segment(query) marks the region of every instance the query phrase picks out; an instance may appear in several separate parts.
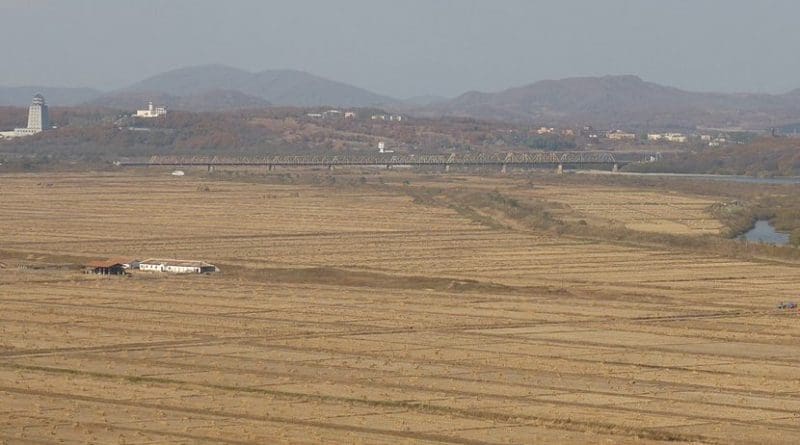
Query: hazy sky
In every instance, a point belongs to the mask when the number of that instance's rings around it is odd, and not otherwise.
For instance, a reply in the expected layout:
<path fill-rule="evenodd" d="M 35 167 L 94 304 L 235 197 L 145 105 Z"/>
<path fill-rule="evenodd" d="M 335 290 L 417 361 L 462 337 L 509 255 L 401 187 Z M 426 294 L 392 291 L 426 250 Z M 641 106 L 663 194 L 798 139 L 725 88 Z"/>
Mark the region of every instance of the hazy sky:
<path fill-rule="evenodd" d="M 603 74 L 637 74 L 647 80 L 694 90 L 781 92 L 800 87 L 800 0 L 437 0 L 162 0 L 0 0 L 0 40 L 4 53 L 0 67 L 0 85 L 90 86 L 105 89 L 117 88 L 169 69 L 198 64 L 221 63 L 253 71 L 272 68 L 296 68 L 400 98 L 428 94 L 454 96 L 469 90 L 495 91 L 544 79 Z"/>

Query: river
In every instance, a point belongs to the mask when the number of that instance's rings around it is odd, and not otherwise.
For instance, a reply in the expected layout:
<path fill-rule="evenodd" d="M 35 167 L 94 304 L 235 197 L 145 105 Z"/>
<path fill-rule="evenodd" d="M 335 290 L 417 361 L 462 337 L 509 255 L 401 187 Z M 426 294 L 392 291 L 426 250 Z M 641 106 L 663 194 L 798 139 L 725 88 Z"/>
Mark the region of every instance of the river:
<path fill-rule="evenodd" d="M 769 221 L 765 220 L 758 220 L 752 229 L 740 236 L 739 239 L 758 243 L 778 245 L 788 245 L 790 241 L 790 236 L 789 234 L 776 231 Z"/>

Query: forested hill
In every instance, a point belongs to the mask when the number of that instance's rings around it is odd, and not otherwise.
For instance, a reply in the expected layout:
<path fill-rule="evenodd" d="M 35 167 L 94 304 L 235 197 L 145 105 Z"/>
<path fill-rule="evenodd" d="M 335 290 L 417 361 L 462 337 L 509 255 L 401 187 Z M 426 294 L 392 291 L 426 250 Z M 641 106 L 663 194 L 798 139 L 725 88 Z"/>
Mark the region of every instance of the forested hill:
<path fill-rule="evenodd" d="M 140 96 L 140 102 L 153 93 L 181 97 L 198 97 L 214 91 L 225 91 L 238 92 L 246 102 L 242 108 L 248 108 L 254 99 L 281 106 L 316 106 L 363 107 L 385 105 L 395 103 L 395 99 L 377 94 L 348 84 L 327 79 L 297 70 L 267 70 L 254 73 L 223 65 L 205 65 L 178 69 L 154 76 L 117 91 L 112 92 L 99 98 L 97 102 L 104 101 L 106 106 L 117 106 L 119 97 Z"/>
<path fill-rule="evenodd" d="M 800 138 L 761 138 L 749 144 L 741 145 L 734 145 L 715 149 L 709 148 L 698 151 L 691 151 L 671 153 L 658 162 L 647 164 L 640 164 L 632 166 L 636 171 L 651 172 L 742 175 L 767 177 L 776 176 L 800 176 Z"/>
<path fill-rule="evenodd" d="M 452 100 L 432 105 L 420 111 L 424 115 L 447 115 L 522 122 L 539 122 L 552 125 L 592 125 L 609 128 L 646 129 L 693 128 L 699 126 L 720 128 L 741 127 L 752 129 L 776 127 L 800 121 L 800 91 L 781 95 L 692 92 L 644 81 L 637 76 L 625 75 L 620 76 L 586 77 L 543 81 L 494 93 L 469 92 Z"/>

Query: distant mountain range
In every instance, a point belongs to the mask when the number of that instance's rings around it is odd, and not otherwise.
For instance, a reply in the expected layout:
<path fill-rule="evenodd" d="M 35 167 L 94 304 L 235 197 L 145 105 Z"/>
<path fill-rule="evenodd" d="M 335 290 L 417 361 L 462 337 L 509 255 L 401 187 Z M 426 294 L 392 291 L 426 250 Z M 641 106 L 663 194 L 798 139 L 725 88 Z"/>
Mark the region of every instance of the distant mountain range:
<path fill-rule="evenodd" d="M 0 105 L 27 106 L 35 92 L 41 92 L 50 104 L 56 106 L 70 106 L 85 104 L 125 109 L 143 107 L 150 100 L 174 109 L 186 109 L 202 111 L 239 109 L 265 107 L 270 105 L 308 107 L 324 106 L 355 107 L 381 107 L 399 103 L 401 101 L 340 82 L 330 80 L 301 71 L 291 70 L 270 70 L 254 73 L 222 65 L 204 65 L 177 69 L 148 78 L 124 88 L 106 93 L 86 88 L 15 87 L 0 87 Z"/>
<path fill-rule="evenodd" d="M 740 127 L 761 128 L 800 121 L 800 89 L 781 95 L 755 94 L 734 94 L 691 92 L 644 81 L 635 75 L 585 77 L 543 81 L 494 93 L 469 92 L 449 101 L 431 105 L 419 111 L 422 115 L 435 116 L 445 115 L 549 124 L 588 125 L 634 129 L 641 128 L 675 128 L 700 126 L 722 128 Z"/>
<path fill-rule="evenodd" d="M 649 82 L 632 75 L 573 78 L 543 81 L 494 93 L 469 92 L 453 99 L 434 96 L 421 96 L 403 101 L 371 92 L 354 86 L 294 70 L 270 70 L 254 73 L 222 65 L 206 65 L 178 69 L 151 77 L 116 91 L 102 92 L 88 88 L 0 87 L 0 105 L 26 106 L 35 92 L 42 92 L 52 106 L 70 106 L 84 104 L 129 110 L 142 107 L 150 100 L 170 108 L 202 111 L 259 108 L 271 106 L 332 107 L 379 107 L 425 117 L 452 116 L 551 125 L 589 125 L 627 129 L 692 128 L 696 126 L 722 128 L 754 128 L 779 127 L 800 122 L 800 89 L 781 95 L 690 92 Z"/>
<path fill-rule="evenodd" d="M 222 65 L 205 65 L 174 70 L 148 78 L 128 87 L 96 98 L 93 103 L 104 103 L 116 107 L 129 104 L 130 98 L 139 97 L 143 103 L 154 94 L 168 95 L 177 98 L 189 98 L 164 102 L 168 107 L 177 108 L 191 104 L 199 105 L 202 110 L 217 108 L 220 98 L 227 109 L 235 107 L 238 99 L 238 108 L 248 108 L 270 105 L 309 107 L 325 105 L 347 107 L 362 107 L 383 106 L 395 103 L 395 99 L 342 83 L 322 78 L 305 72 L 292 70 L 270 70 L 254 73 Z"/>
<path fill-rule="evenodd" d="M 157 90 L 148 91 L 126 90 L 101 95 L 85 103 L 85 105 L 105 107 L 127 110 L 143 109 L 150 100 L 157 106 L 164 105 L 173 110 L 188 110 L 204 112 L 211 111 L 232 111 L 244 109 L 252 109 L 270 107 L 271 103 L 258 97 L 251 96 L 236 90 L 213 89 L 184 95 L 176 95 Z"/>
<path fill-rule="evenodd" d="M 403 100 L 403 104 L 410 107 L 420 107 L 429 106 L 446 102 L 450 99 L 442 96 L 434 95 L 422 95 L 409 98 Z"/>

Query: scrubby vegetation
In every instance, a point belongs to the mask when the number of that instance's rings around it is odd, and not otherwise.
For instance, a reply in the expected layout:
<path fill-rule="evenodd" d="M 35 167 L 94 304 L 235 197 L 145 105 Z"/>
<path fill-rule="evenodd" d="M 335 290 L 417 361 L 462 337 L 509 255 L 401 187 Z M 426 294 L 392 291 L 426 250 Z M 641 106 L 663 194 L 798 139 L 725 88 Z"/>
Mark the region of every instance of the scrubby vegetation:
<path fill-rule="evenodd" d="M 513 150 L 572 150 L 579 147 L 574 138 L 536 136 L 535 127 L 460 118 L 422 119 L 407 118 L 400 122 L 370 118 L 374 114 L 384 115 L 381 110 L 366 109 L 356 110 L 357 118 L 331 117 L 327 118 L 309 117 L 309 113 L 321 115 L 322 109 L 276 108 L 214 113 L 171 112 L 163 118 L 141 119 L 130 117 L 130 112 L 97 108 L 56 108 L 51 111 L 51 120 L 58 129 L 34 136 L 0 142 L 0 152 L 48 160 L 68 159 L 83 161 L 164 154 L 191 155 L 222 154 L 228 155 L 299 154 L 376 150 L 378 141 L 384 141 L 389 148 L 400 151 L 432 153 L 477 150 L 486 152 Z M 26 113 L 23 108 L 0 108 L 0 128 L 24 127 Z"/>
<path fill-rule="evenodd" d="M 722 148 L 714 148 L 706 147 L 701 150 L 671 153 L 657 162 L 652 163 L 631 165 L 628 169 L 632 171 L 647 172 L 716 174 L 744 175 L 764 177 L 781 176 L 795 176 L 800 175 L 800 139 L 792 138 L 761 138 L 747 144 L 730 146 Z"/>
<path fill-rule="evenodd" d="M 575 150 L 578 146 L 575 136 L 563 136 L 555 134 L 533 135 L 525 141 L 525 145 L 531 148 L 550 151 L 567 150 Z"/>
<path fill-rule="evenodd" d="M 749 258 L 763 256 L 796 260 L 800 259 L 800 251 L 794 247 L 747 244 L 732 239 L 751 228 L 757 219 L 770 220 L 778 230 L 792 233 L 791 244 L 800 246 L 800 197 L 794 198 L 793 187 L 768 187 L 755 190 L 738 184 L 732 186 L 704 181 L 644 181 L 640 179 L 607 177 L 597 178 L 583 177 L 579 179 L 606 185 L 618 182 L 666 191 L 678 189 L 693 194 L 700 192 L 731 198 L 711 206 L 708 211 L 722 222 L 724 228 L 719 235 L 708 234 L 694 235 L 634 230 L 613 219 L 600 223 L 589 223 L 585 219 L 563 218 L 575 215 L 569 208 L 553 200 L 523 199 L 498 190 L 478 191 L 474 189 L 411 187 L 406 189 L 418 203 L 426 205 L 445 205 L 478 222 L 492 228 L 510 228 L 534 230 L 561 236 L 570 236 L 588 239 L 619 242 L 635 245 L 661 246 L 665 248 Z M 573 178 L 539 178 L 536 182 L 571 183 L 578 180 Z"/>

